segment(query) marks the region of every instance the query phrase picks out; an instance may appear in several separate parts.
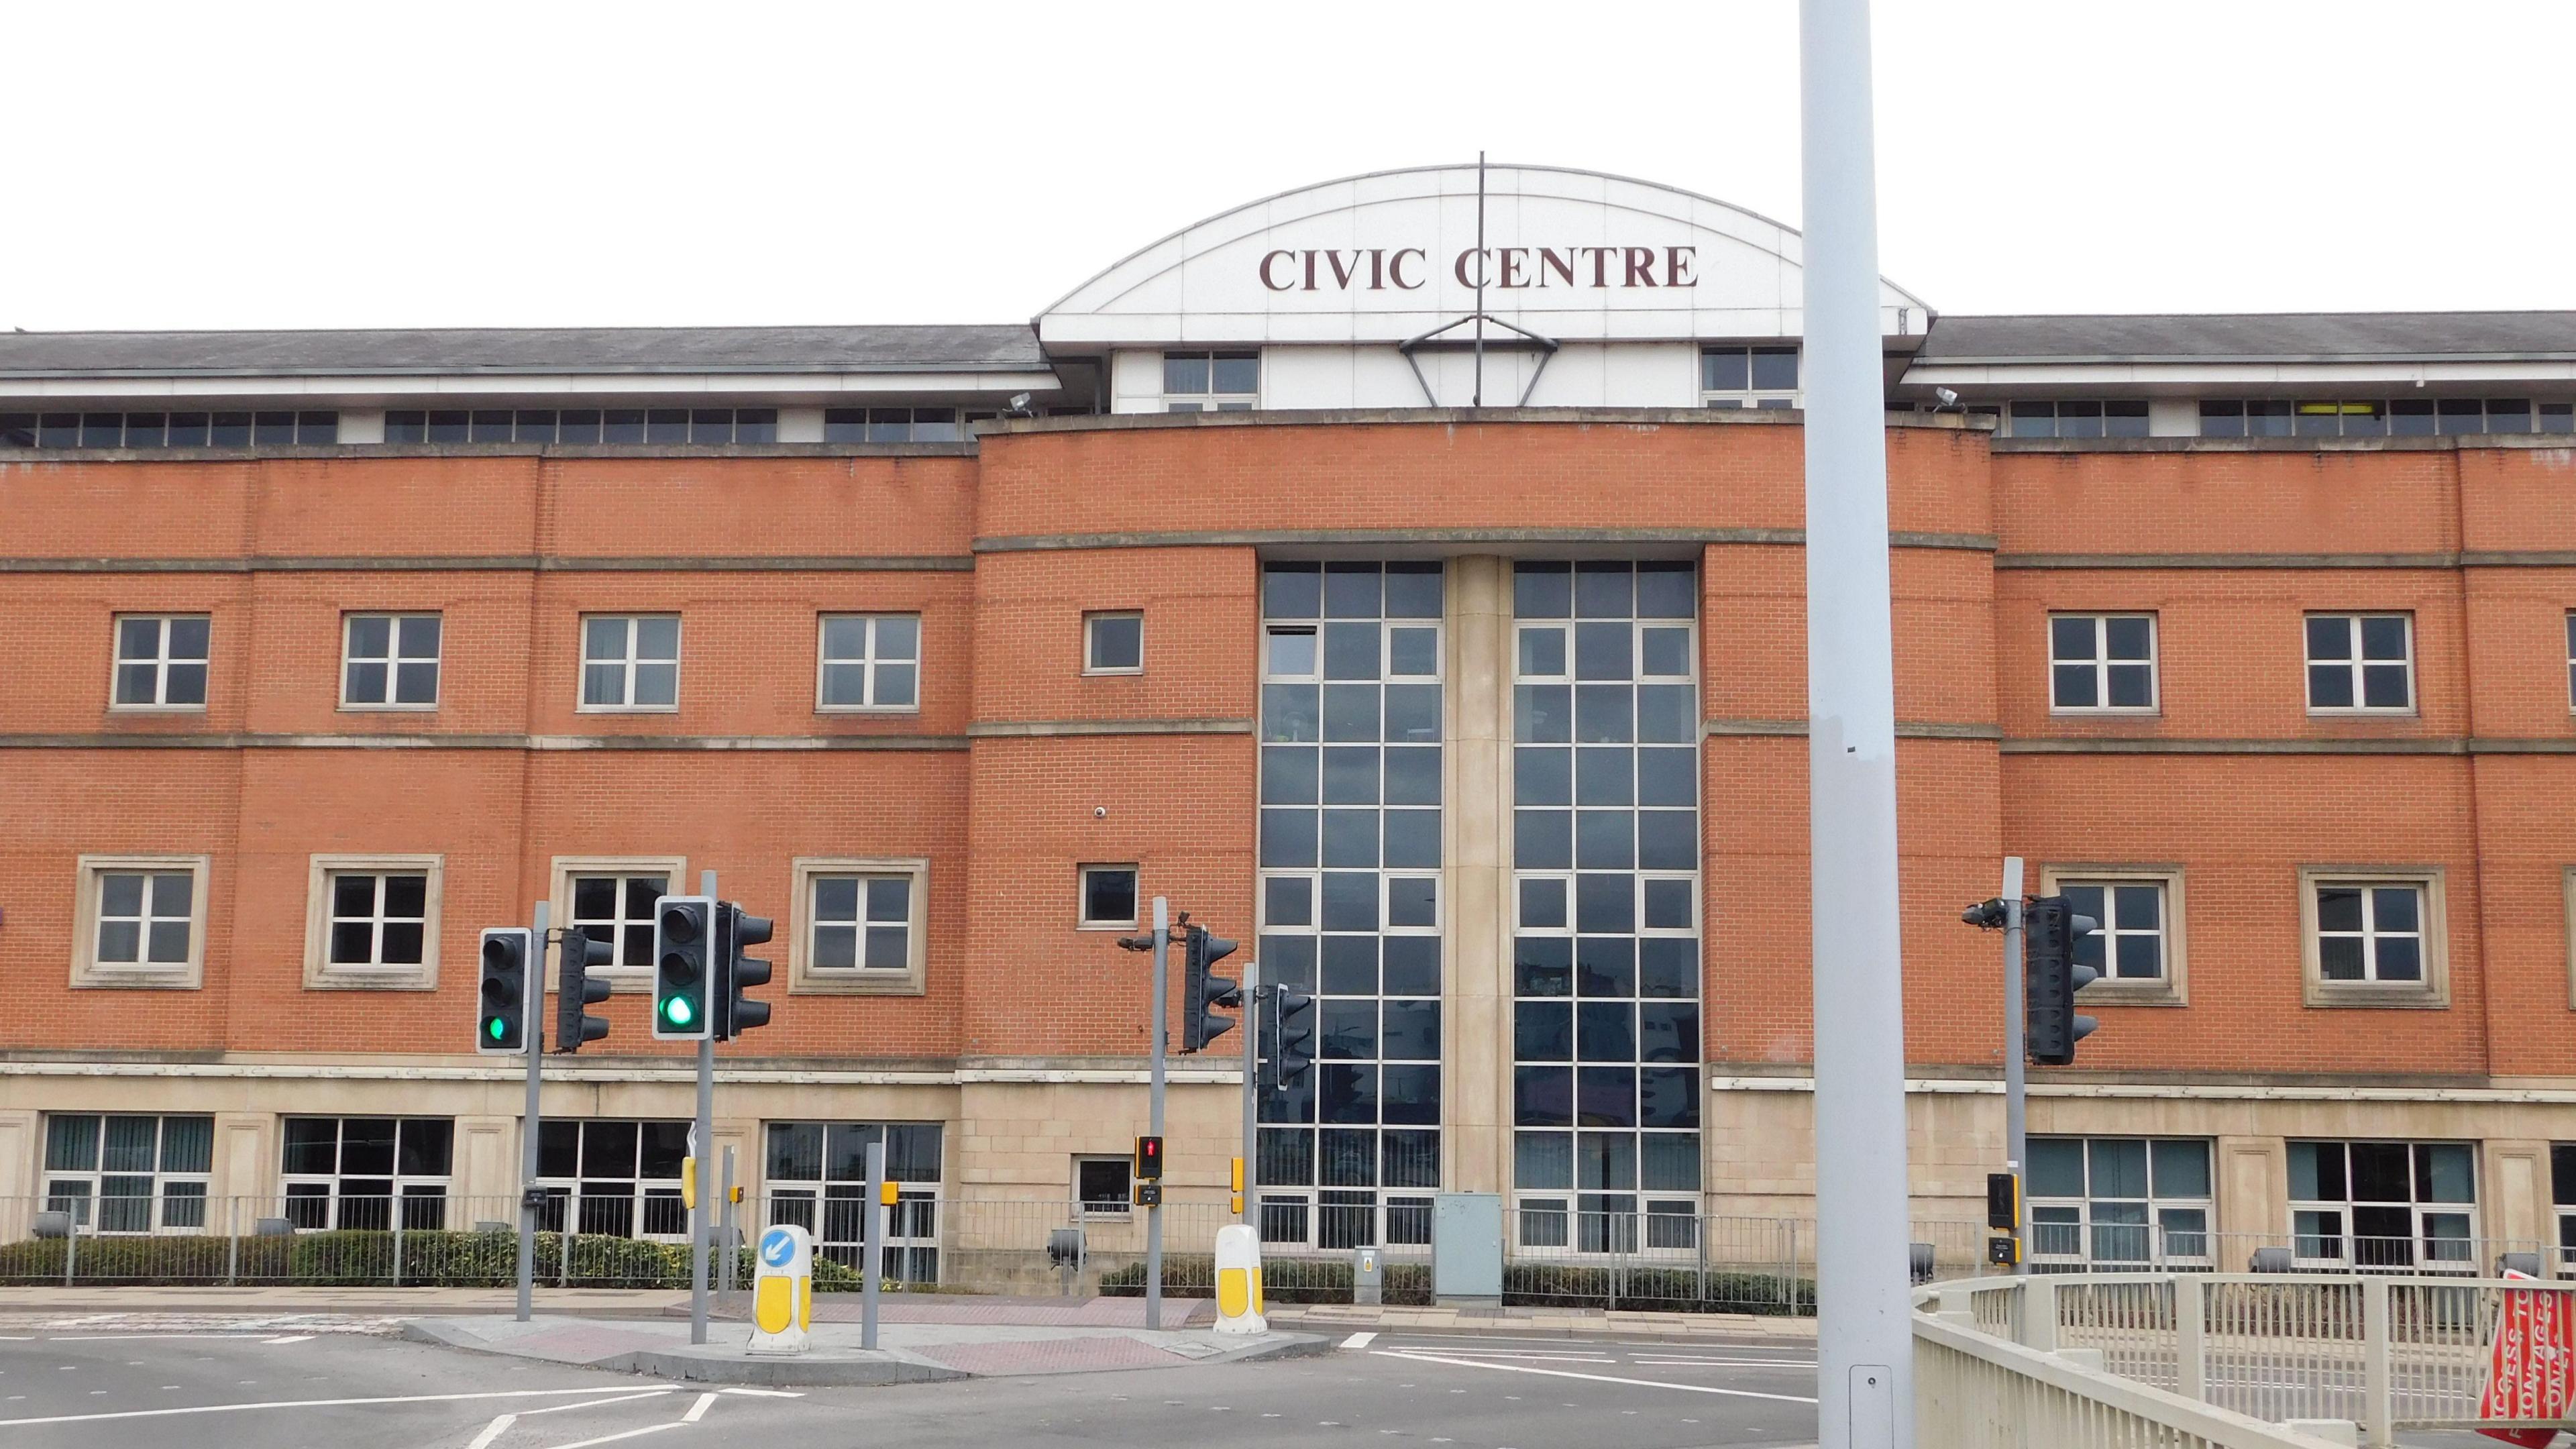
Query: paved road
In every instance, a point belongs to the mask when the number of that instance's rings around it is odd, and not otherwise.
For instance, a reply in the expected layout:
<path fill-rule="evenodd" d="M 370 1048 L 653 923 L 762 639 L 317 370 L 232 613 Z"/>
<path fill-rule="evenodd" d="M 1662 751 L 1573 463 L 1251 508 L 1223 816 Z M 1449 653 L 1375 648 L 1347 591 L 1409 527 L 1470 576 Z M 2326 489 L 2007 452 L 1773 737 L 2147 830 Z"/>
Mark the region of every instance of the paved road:
<path fill-rule="evenodd" d="M 1201 1446 L 1454 1445 L 1462 1449 L 1676 1449 L 1813 1443 L 1813 1357 L 1803 1347 L 1388 1334 L 1343 1347 L 1328 1357 L 857 1390 L 816 1390 L 794 1398 L 691 1386 L 464 1354 L 383 1336 L 385 1324 L 310 1319 L 243 1329 L 204 1319 L 182 1330 L 125 1321 L 0 1325 L 0 1447 L 266 1449 L 297 1445 L 445 1449 L 563 1449 L 653 1439 L 652 1449 L 745 1440 L 769 1449 L 842 1449 L 857 1439 L 931 1449 L 1008 1445 L 1066 1449 L 1162 1442 Z"/>

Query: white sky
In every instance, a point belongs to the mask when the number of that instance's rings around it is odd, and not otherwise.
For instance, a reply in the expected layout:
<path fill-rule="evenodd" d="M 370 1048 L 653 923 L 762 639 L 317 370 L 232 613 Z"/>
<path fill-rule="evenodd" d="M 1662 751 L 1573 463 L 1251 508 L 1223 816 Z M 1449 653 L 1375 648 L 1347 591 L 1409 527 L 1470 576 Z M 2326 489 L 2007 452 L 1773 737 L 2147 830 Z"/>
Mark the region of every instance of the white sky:
<path fill-rule="evenodd" d="M 154 5 L 23 0 L 6 11 L 10 60 L 0 97 L 0 327 L 79 328 L 993 321 L 1024 319 L 1092 273 L 1167 231 L 1270 192 L 1356 172 L 1490 155 L 1628 174 L 1708 193 L 1794 224 L 1799 216 L 1795 0 L 1187 4 L 722 4 Z M 2576 152 L 2565 109 L 2576 4 L 2420 0 L 1877 0 L 1882 270 L 1947 312 L 2576 307 Z"/>

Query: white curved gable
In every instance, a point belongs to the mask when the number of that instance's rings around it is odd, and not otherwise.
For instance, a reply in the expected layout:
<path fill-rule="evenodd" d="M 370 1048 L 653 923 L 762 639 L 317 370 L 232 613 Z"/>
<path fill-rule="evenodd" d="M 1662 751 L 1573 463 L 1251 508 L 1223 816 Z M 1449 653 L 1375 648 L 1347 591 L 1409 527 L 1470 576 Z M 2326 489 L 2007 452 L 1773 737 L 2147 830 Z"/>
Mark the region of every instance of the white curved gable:
<path fill-rule="evenodd" d="M 1792 337 L 1800 333 L 1800 237 L 1795 231 L 1726 203 L 1660 185 L 1574 170 L 1516 165 L 1486 168 L 1483 246 L 1478 241 L 1478 168 L 1472 164 L 1376 173 L 1295 190 L 1213 217 L 1147 246 L 1077 288 L 1037 317 L 1041 340 L 1049 345 L 1197 342 L 1226 344 L 1400 342 L 1474 312 L 1479 274 L 1487 313 L 1560 341 Z M 1919 299 L 1890 284 L 1883 286 L 1885 333 L 1921 335 L 1931 314 Z"/>

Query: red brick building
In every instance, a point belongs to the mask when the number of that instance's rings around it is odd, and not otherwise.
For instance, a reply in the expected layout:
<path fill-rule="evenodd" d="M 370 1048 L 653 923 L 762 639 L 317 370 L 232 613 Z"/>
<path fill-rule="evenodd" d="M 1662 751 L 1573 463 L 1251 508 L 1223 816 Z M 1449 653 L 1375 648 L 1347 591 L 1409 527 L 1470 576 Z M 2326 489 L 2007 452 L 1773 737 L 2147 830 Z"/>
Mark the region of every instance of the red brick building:
<path fill-rule="evenodd" d="M 1275 197 L 1139 251 L 1023 326 L 0 336 L 0 974 L 0 1230 L 50 1202 L 107 1231 L 202 1231 L 224 1199 L 315 1225 L 470 1216 L 517 1187 L 518 1069 L 471 1051 L 476 934 L 550 901 L 554 920 L 618 944 L 612 1037 L 550 1067 L 541 1181 L 591 1230 L 669 1234 L 689 1076 L 640 1007 L 651 901 L 705 872 L 780 925 L 774 1023 L 720 1050 L 719 1135 L 772 1202 L 833 1196 L 873 1138 L 922 1200 L 1107 1199 L 1144 1113 L 1145 977 L 1113 943 L 1160 894 L 1320 1001 L 1317 1071 L 1264 1103 L 1258 1195 L 1281 1243 L 1417 1240 L 1434 1189 L 1506 1192 L 1528 1245 L 1692 1251 L 1700 1216 L 1807 1211 L 1808 911 L 1795 234 L 1704 197 L 1581 173 L 1497 169 L 1480 251 L 1471 171 L 1392 172 Z M 1886 300 L 1913 1188 L 1925 1219 L 1965 1219 L 2002 1153 L 1997 942 L 1958 923 L 2010 853 L 2105 923 L 2078 1066 L 2033 1073 L 2031 1189 L 2041 1256 L 2198 1261 L 2279 1239 L 2309 1259 L 2450 1262 L 2575 1238 L 2576 1044 L 2576 316 L 1943 317 L 1891 285 Z M 1175 1068 L 1174 1178 L 1214 1187 L 1235 1151 L 1235 1035 Z"/>

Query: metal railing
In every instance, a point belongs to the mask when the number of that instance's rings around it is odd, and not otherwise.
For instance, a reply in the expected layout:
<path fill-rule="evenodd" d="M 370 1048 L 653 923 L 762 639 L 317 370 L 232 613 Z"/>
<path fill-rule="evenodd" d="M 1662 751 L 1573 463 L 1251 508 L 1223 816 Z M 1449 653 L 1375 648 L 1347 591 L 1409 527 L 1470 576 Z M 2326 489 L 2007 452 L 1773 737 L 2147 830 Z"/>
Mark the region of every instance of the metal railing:
<path fill-rule="evenodd" d="M 2516 1421 L 2481 1417 L 2498 1326 L 2512 1294 L 2576 1295 L 2576 1284 L 2563 1280 L 2308 1273 L 2225 1274 L 2188 1272 L 2029 1277 L 1937 1285 L 1921 1298 L 1938 1320 L 2047 1354 L 2097 1355 L 2101 1369 L 2122 1379 L 2260 1421 L 2345 1420 L 2360 1426 L 2366 1444 L 2392 1445 L 2399 1430 L 2495 1427 Z M 2559 1311 L 2576 1311 L 2576 1301 L 2561 1301 Z"/>

